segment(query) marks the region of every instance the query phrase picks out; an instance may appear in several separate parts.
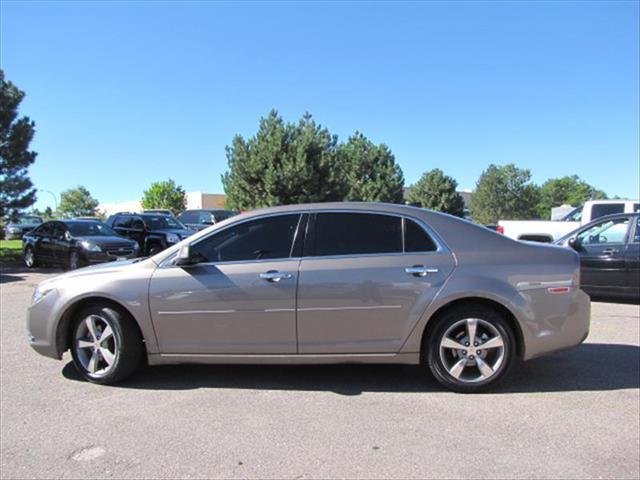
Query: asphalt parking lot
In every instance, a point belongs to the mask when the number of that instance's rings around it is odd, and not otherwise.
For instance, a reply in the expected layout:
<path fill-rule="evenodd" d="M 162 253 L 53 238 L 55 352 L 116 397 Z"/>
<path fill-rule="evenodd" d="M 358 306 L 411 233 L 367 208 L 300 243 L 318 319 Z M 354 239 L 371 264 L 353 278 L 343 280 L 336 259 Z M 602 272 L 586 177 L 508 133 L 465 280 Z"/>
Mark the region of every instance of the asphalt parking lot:
<path fill-rule="evenodd" d="M 25 339 L 24 318 L 34 285 L 51 274 L 4 270 L 1 281 L 0 362 L 1 478 L 318 478 L 341 477 L 374 478 L 638 478 L 640 474 L 640 322 L 638 305 L 592 303 L 592 330 L 585 344 L 575 349 L 517 365 L 500 389 L 488 395 L 463 395 L 447 392 L 417 366 L 177 366 L 146 368 L 130 381 L 116 387 L 100 387 L 79 380 L 67 354 L 61 363 L 36 355 Z"/>

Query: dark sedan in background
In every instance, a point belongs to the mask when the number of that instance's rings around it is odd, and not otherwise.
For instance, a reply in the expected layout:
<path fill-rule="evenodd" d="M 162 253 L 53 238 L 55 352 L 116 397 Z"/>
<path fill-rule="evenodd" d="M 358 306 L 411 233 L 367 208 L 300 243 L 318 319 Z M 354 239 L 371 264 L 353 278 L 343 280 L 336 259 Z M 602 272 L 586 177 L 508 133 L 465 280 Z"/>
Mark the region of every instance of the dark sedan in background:
<path fill-rule="evenodd" d="M 640 230 L 638 213 L 629 213 L 625 214 L 617 214 L 601 217 L 573 231 L 559 239 L 554 243 L 572 248 L 579 253 L 581 264 L 581 288 L 592 296 L 607 298 L 620 298 L 640 300 Z"/>
<path fill-rule="evenodd" d="M 59 220 L 44 223 L 34 230 L 26 234 L 23 238 L 24 261 L 27 267 L 31 268 L 41 264 L 54 264 L 61 265 L 70 269 L 75 269 L 86 265 L 133 258 L 138 256 L 139 247 L 136 242 L 118 236 L 114 230 L 102 222 L 91 220 Z"/>
<path fill-rule="evenodd" d="M 155 255 L 166 248 L 175 244 L 188 237 L 194 233 L 172 215 L 153 213 L 140 213 L 142 214 L 124 212 L 115 214 L 111 216 L 107 219 L 106 224 L 112 227 L 117 234 L 135 241 L 138 244 L 143 256 Z"/>
<path fill-rule="evenodd" d="M 14 222 L 9 223 L 5 227 L 5 239 L 9 240 L 22 239 L 25 234 L 31 231 L 43 223 L 42 217 L 26 215 L 20 217 Z"/>

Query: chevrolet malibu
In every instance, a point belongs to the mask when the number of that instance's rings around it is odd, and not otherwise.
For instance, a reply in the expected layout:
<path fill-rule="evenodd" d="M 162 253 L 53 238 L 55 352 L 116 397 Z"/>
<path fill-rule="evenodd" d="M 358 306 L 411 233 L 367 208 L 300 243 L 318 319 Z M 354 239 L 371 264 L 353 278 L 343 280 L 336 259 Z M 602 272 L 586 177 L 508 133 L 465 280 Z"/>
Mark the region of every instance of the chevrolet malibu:
<path fill-rule="evenodd" d="M 111 384 L 130 376 L 144 359 L 151 365 L 183 363 L 234 364 L 334 363 L 373 363 L 424 364 L 446 388 L 464 393 L 488 389 L 504 377 L 517 358 L 526 360 L 580 344 L 589 333 L 590 299 L 580 288 L 580 265 L 577 253 L 561 247 L 514 241 L 485 228 L 448 215 L 402 205 L 363 203 L 325 203 L 271 208 L 238 215 L 199 232 L 151 258 L 85 268 L 58 276 L 36 287 L 27 320 L 29 342 L 37 352 L 59 360 L 68 349 L 81 376 L 94 383 Z"/>

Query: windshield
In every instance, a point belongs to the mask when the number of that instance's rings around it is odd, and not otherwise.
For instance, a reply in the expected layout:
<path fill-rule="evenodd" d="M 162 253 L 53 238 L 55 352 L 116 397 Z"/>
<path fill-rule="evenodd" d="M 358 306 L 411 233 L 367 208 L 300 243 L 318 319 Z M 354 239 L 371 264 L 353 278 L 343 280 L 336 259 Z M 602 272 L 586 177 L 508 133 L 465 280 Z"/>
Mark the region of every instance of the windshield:
<path fill-rule="evenodd" d="M 145 215 L 143 219 L 148 229 L 153 230 L 178 229 L 186 229 L 186 227 L 179 221 L 173 217 L 165 215 Z"/>
<path fill-rule="evenodd" d="M 577 222 L 581 221 L 583 208 L 581 205 L 580 207 L 576 208 L 570 212 L 562 218 L 562 221 Z"/>
<path fill-rule="evenodd" d="M 18 224 L 25 225 L 42 224 L 43 222 L 41 218 L 36 216 L 23 216 L 18 219 L 16 223 Z"/>
<path fill-rule="evenodd" d="M 118 236 L 118 234 L 108 226 L 105 224 L 97 222 L 85 221 L 87 222 L 67 222 L 66 224 L 72 236 L 76 237 L 85 236 Z"/>

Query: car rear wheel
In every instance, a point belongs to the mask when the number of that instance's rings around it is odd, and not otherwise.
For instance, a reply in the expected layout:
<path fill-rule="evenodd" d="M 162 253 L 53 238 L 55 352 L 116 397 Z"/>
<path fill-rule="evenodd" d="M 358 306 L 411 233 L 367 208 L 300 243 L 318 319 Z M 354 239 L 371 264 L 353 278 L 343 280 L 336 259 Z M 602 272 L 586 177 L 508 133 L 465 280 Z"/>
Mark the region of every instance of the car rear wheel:
<path fill-rule="evenodd" d="M 101 384 L 111 384 L 119 382 L 133 373 L 141 362 L 143 351 L 141 335 L 131 319 L 125 314 L 107 305 L 96 304 L 83 309 L 78 316 L 74 326 L 71 347 L 71 351 L 74 364 L 79 373 L 88 381 Z"/>
<path fill-rule="evenodd" d="M 509 324 L 501 314 L 494 310 L 481 305 L 466 305 L 450 310 L 440 319 L 428 339 L 427 346 L 427 363 L 432 373 L 441 384 L 454 391 L 465 393 L 484 391 L 496 385 L 507 373 L 515 358 L 516 348 L 515 338 Z"/>
<path fill-rule="evenodd" d="M 32 247 L 27 247 L 24 252 L 24 261 L 25 265 L 29 268 L 33 268 L 37 266 L 37 260 L 35 254 L 35 253 Z"/>

